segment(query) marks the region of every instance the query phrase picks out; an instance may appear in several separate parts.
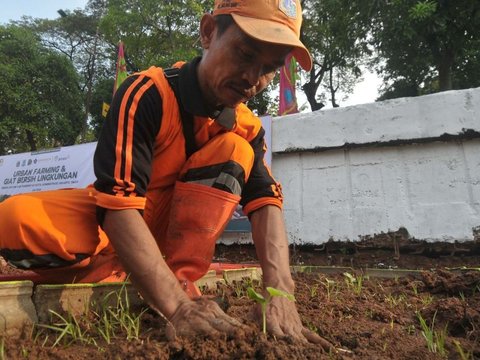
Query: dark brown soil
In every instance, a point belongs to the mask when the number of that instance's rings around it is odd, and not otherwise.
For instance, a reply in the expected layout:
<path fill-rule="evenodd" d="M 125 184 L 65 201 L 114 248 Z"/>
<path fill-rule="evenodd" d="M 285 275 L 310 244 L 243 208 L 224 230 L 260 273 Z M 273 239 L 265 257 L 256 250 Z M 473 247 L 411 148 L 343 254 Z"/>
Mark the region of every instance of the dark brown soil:
<path fill-rule="evenodd" d="M 5 339 L 4 349 L 7 359 L 207 359 L 448 359 L 480 359 L 480 265 L 479 244 L 474 242 L 466 244 L 451 244 L 403 243 L 395 248 L 379 243 L 330 243 L 324 246 L 291 248 L 292 263 L 306 265 L 349 266 L 348 274 L 294 273 L 297 288 L 295 295 L 298 308 L 305 325 L 349 353 L 333 354 L 322 353 L 319 347 L 311 344 L 299 344 L 287 339 L 276 339 L 263 335 L 251 312 L 254 303 L 246 295 L 246 283 L 236 283 L 232 286 L 222 286 L 213 293 L 227 312 L 251 328 L 243 339 L 216 338 L 179 339 L 173 342 L 166 341 L 163 320 L 149 311 L 142 318 L 142 331 L 139 339 L 127 341 L 124 334 L 119 333 L 110 345 L 97 338 L 97 345 L 87 345 L 77 341 L 69 345 L 51 347 L 55 334 L 51 333 L 45 342 L 46 331 L 36 337 L 26 336 L 21 340 Z M 245 263 L 257 262 L 252 245 L 218 246 L 214 261 Z M 388 268 L 423 269 L 418 275 L 388 279 L 363 276 L 365 267 Z M 429 350 L 424 334 L 428 334 L 430 329 L 434 337 Z M 422 328 L 420 319 L 425 320 L 428 330 Z"/>

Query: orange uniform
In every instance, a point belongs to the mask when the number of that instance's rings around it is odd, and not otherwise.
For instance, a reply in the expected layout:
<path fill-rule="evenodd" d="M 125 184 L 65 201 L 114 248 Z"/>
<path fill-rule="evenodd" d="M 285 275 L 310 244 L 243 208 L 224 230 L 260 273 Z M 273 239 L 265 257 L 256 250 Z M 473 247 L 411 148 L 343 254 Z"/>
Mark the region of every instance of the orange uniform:
<path fill-rule="evenodd" d="M 93 262 L 112 264 L 111 257 L 114 253 L 101 226 L 105 210 L 137 209 L 143 212 L 143 216 L 163 253 L 174 260 L 168 264 L 172 267 L 186 255 L 178 250 L 182 241 L 175 235 L 183 228 L 197 226 L 216 227 L 212 239 L 195 245 L 197 249 L 206 248 L 200 269 L 191 276 L 192 281 L 208 269 L 215 240 L 222 232 L 239 200 L 246 214 L 266 205 L 282 206 L 281 188 L 273 178 L 263 159 L 265 150 L 264 133 L 260 120 L 243 104 L 231 111 L 208 110 L 203 100 L 196 74 L 199 58 L 190 62 L 179 66 L 176 92 L 161 68 L 154 67 L 127 78 L 115 95 L 95 153 L 94 168 L 97 179 L 92 188 L 50 191 L 13 196 L 0 204 L 0 254 L 15 266 L 40 272 L 47 268 L 69 267 L 75 270 L 75 281 L 97 281 L 106 274 L 99 272 L 93 278 L 90 270 L 80 277 L 81 269 L 95 268 Z M 188 143 L 182 119 L 189 118 L 194 144 Z M 223 210 L 219 213 L 192 200 L 203 196 L 208 206 L 214 203 Z M 188 216 L 173 208 L 182 202 Z M 109 255 L 104 262 L 97 260 L 105 254 Z M 179 278 L 183 270 L 173 269 Z"/>

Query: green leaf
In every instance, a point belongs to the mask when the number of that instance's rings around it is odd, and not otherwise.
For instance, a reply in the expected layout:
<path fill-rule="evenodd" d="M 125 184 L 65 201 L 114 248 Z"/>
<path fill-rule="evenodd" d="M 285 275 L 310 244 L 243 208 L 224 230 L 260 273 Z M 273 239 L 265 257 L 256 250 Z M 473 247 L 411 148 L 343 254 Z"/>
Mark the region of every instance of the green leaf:
<path fill-rule="evenodd" d="M 250 298 L 261 304 L 262 304 L 266 303 L 266 299 L 260 294 L 256 292 L 253 288 L 249 287 L 248 289 L 247 287 L 247 293 L 249 297 Z"/>
<path fill-rule="evenodd" d="M 273 296 L 280 297 L 284 297 L 291 301 L 295 301 L 295 296 L 287 292 L 271 287 L 267 287 L 266 289 L 270 296 L 275 297 Z"/>

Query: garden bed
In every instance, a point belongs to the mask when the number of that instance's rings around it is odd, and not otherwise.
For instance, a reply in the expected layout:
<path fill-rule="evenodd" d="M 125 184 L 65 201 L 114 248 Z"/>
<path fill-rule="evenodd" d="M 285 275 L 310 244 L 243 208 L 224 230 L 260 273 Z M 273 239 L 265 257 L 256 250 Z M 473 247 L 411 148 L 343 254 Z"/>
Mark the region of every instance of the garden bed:
<path fill-rule="evenodd" d="M 220 286 L 208 293 L 216 298 L 227 313 L 241 320 L 249 329 L 243 338 L 232 339 L 224 337 L 212 338 L 180 339 L 170 342 L 166 339 L 163 320 L 151 311 L 144 312 L 139 318 L 139 332 L 117 328 L 107 340 L 99 333 L 101 314 L 96 313 L 77 319 L 79 331 L 71 327 L 59 341 L 62 332 L 36 327 L 32 334 L 25 334 L 20 340 L 4 339 L 0 349 L 7 359 L 90 359 L 95 358 L 118 359 L 328 359 L 473 359 L 480 358 L 480 273 L 476 242 L 459 247 L 470 250 L 452 254 L 448 244 L 442 244 L 414 254 L 405 250 L 376 247 L 369 249 L 343 244 L 343 248 L 331 245 L 330 249 L 318 247 L 292 249 L 292 262 L 296 265 L 319 265 L 338 270 L 330 273 L 293 273 L 297 286 L 295 297 L 303 323 L 340 348 L 348 350 L 349 354 L 323 354 L 316 345 L 295 343 L 288 339 L 275 339 L 264 335 L 252 314 L 253 301 L 246 296 L 246 287 L 259 284 L 248 279 Z M 237 245 L 233 247 L 218 247 L 215 260 L 251 263 L 257 261 L 252 245 Z M 366 274 L 365 268 L 375 268 L 388 274 L 401 268 L 417 270 L 409 275 L 386 278 Z M 325 268 L 295 267 L 304 270 L 325 270 Z M 59 329 L 66 328 L 60 319 L 55 319 Z M 141 309 L 127 309 L 135 314 Z M 70 319 L 70 326 L 76 322 Z"/>

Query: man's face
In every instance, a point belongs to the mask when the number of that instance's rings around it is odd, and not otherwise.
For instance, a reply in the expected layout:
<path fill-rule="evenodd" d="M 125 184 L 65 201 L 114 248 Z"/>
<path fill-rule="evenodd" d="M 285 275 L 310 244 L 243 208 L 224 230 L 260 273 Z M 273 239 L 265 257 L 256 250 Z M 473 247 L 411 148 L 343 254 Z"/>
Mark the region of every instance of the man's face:
<path fill-rule="evenodd" d="M 292 49 L 287 46 L 270 44 L 254 40 L 241 31 L 237 25 L 233 24 L 219 37 L 215 29 L 208 40 L 202 39 L 202 44 L 205 50 L 199 69 L 199 81 L 206 101 L 213 107 L 223 106 L 232 107 L 246 101 L 263 90 L 274 77 L 276 70 L 284 64 L 285 58 Z"/>

